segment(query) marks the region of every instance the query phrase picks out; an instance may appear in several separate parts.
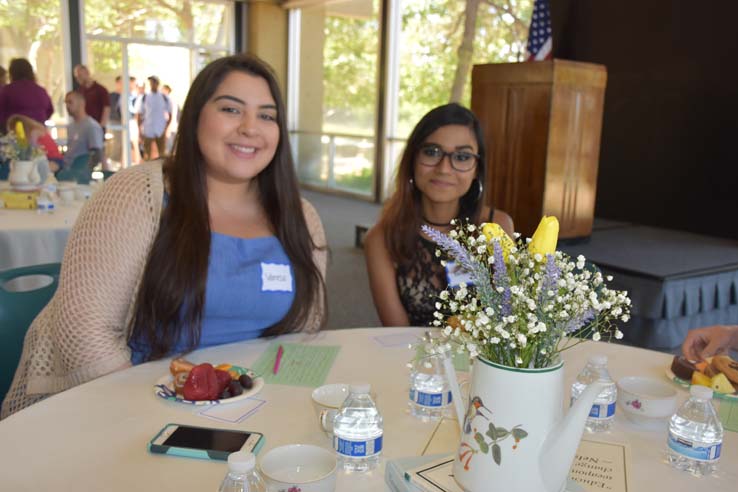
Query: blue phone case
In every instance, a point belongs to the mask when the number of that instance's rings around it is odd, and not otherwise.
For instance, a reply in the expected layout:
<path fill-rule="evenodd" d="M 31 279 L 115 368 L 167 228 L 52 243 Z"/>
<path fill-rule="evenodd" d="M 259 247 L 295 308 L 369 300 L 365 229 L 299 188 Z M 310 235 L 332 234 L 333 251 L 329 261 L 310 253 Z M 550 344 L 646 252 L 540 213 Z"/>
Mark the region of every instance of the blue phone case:
<path fill-rule="evenodd" d="M 160 435 L 170 427 L 175 426 L 191 427 L 210 430 L 214 430 L 246 434 L 259 435 L 259 440 L 251 452 L 256 456 L 264 444 L 265 440 L 264 435 L 258 432 L 209 428 L 180 424 L 169 423 L 162 428 L 149 442 L 147 446 L 150 453 L 157 454 L 162 454 L 192 458 L 208 460 L 214 460 L 227 461 L 228 457 L 230 453 L 225 451 L 197 449 L 193 448 L 176 447 L 157 444 L 153 442 L 158 439 Z"/>

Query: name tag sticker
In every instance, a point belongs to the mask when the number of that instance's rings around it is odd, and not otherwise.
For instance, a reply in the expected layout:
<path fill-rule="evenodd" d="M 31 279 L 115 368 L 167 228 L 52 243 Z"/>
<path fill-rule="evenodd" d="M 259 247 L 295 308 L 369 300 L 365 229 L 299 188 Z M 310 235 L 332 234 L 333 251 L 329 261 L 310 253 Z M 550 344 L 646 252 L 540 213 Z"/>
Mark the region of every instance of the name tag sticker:
<path fill-rule="evenodd" d="M 292 277 L 289 263 L 287 264 L 265 263 L 261 262 L 262 286 L 261 291 L 271 291 L 292 292 Z"/>
<path fill-rule="evenodd" d="M 452 261 L 447 261 L 446 266 L 446 270 L 448 283 L 450 287 L 454 288 L 459 286 L 463 283 L 468 286 L 473 285 L 472 276 L 469 272 L 456 265 L 456 263 Z"/>

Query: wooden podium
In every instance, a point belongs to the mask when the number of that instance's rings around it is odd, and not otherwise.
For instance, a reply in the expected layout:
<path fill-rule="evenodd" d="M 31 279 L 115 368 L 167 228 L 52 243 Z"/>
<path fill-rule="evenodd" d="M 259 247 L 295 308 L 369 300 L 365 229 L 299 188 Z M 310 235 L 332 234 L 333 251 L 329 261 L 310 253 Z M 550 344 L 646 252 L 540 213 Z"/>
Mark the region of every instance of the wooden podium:
<path fill-rule="evenodd" d="M 474 65 L 472 73 L 472 109 L 479 118 L 483 127 L 488 156 L 488 174 L 486 180 L 487 202 L 510 213 L 514 220 L 516 230 L 529 237 L 534 231 L 542 215 L 555 215 L 560 221 L 560 239 L 590 236 L 593 224 L 602 118 L 607 74 L 603 65 L 558 60 L 523 63 Z"/>

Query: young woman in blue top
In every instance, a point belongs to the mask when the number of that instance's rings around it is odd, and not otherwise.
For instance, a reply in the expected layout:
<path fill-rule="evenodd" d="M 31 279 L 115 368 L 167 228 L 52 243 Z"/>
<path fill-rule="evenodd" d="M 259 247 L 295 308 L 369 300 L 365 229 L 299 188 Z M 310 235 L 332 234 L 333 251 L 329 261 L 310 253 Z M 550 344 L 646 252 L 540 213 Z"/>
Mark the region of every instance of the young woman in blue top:
<path fill-rule="evenodd" d="M 235 55 L 213 61 L 195 78 L 184 104 L 173 155 L 163 162 L 149 162 L 116 173 L 82 209 L 67 243 L 57 293 L 30 326 L 17 372 L 2 407 L 2 418 L 54 393 L 136 363 L 171 356 L 206 346 L 298 331 L 318 331 L 324 324 L 326 302 L 324 281 L 327 250 L 322 224 L 314 208 L 300 197 L 286 128 L 284 107 L 274 75 L 266 63 L 251 55 Z"/>

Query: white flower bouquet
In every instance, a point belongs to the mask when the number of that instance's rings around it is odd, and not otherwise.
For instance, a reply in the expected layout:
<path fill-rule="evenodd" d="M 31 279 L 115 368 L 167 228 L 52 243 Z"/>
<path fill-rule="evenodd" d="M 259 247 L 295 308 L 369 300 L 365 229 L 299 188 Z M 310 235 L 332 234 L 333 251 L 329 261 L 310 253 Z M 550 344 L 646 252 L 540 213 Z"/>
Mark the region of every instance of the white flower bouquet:
<path fill-rule="evenodd" d="M 0 137 L 0 157 L 11 161 L 18 160 L 32 160 L 45 154 L 42 149 L 28 140 L 21 122 L 17 121 L 15 127 L 15 131 L 10 131 L 7 135 Z"/>
<path fill-rule="evenodd" d="M 555 217 L 544 217 L 532 238 L 523 241 L 517 233 L 515 242 L 496 224 L 483 224 L 453 223 L 455 227 L 447 235 L 423 225 L 424 232 L 456 263 L 453 267 L 463 269 L 474 283 L 444 290 L 436 302 L 433 325 L 442 330 L 442 336 L 435 341 L 436 352 L 465 351 L 472 357 L 480 356 L 490 361 L 511 367 L 542 368 L 557 364 L 560 353 L 590 337 L 597 342 L 604 337 L 620 339 L 623 335 L 614 322 L 629 320 L 630 302 L 626 292 L 608 289 L 601 272 L 585 263 L 585 258 L 580 255 L 574 260 L 556 249 L 558 222 Z M 441 256 L 441 249 L 435 255 Z"/>

